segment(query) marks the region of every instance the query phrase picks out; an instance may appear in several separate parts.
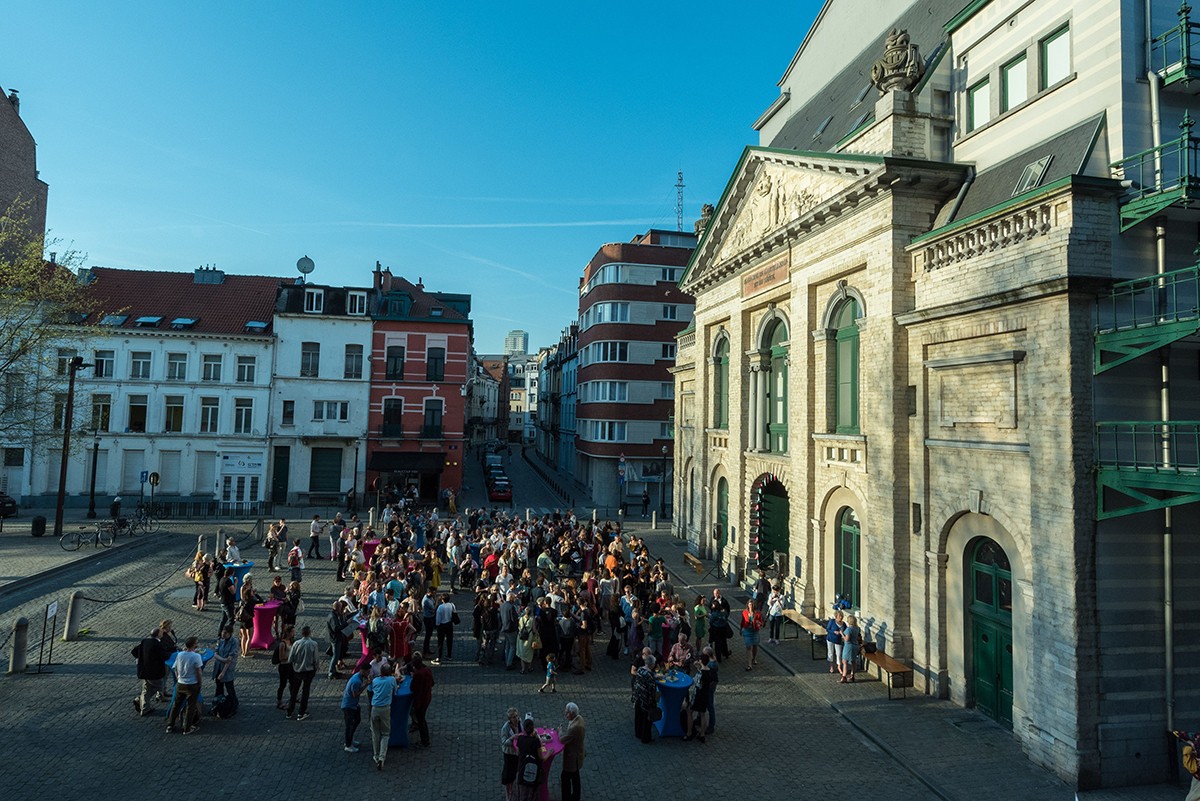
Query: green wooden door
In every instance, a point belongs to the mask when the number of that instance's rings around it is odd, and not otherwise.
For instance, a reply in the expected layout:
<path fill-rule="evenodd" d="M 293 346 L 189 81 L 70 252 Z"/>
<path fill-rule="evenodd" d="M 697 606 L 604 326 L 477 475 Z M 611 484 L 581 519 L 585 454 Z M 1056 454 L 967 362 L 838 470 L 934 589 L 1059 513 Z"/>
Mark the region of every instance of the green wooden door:
<path fill-rule="evenodd" d="M 1013 683 L 1013 652 L 1011 616 L 1012 584 L 1011 570 L 1007 557 L 997 543 L 985 537 L 975 545 L 969 570 L 972 595 L 970 606 L 972 677 L 976 705 L 981 712 L 1007 726 L 1012 727 Z"/>
<path fill-rule="evenodd" d="M 774 562 L 777 552 L 785 554 L 789 551 L 789 521 L 790 509 L 788 497 L 765 492 L 762 498 L 762 522 L 760 531 L 759 562 L 765 565 Z"/>
<path fill-rule="evenodd" d="M 729 495 L 728 482 L 724 477 L 718 480 L 717 491 L 717 501 L 716 520 L 717 534 L 716 538 L 717 560 L 721 560 L 723 556 L 723 551 L 728 539 L 729 528 L 728 511 Z"/>

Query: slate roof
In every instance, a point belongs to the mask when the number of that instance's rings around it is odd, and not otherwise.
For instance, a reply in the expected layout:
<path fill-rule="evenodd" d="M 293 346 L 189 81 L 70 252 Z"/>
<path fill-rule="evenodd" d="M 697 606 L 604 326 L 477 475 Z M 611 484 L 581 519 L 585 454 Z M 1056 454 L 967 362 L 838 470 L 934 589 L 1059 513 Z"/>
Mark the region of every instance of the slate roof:
<path fill-rule="evenodd" d="M 828 151 L 862 123 L 864 112 L 867 120 L 873 120 L 874 105 L 880 93 L 872 86 L 860 102 L 855 102 L 870 84 L 871 67 L 883 55 L 887 35 L 895 28 L 908 31 L 912 42 L 917 45 L 928 67 L 948 38 L 943 26 L 964 7 L 966 0 L 919 0 L 888 25 L 839 73 L 835 76 L 803 106 L 793 112 L 774 139 L 765 145 L 773 148 L 819 151 Z M 814 135 L 826 118 L 832 118 L 820 136 L 814 140 Z"/>
<path fill-rule="evenodd" d="M 285 314 L 304 314 L 305 289 L 310 288 L 323 289 L 322 312 L 318 316 L 349 316 L 346 312 L 348 292 L 355 291 L 370 293 L 368 287 L 337 287 L 309 283 L 305 284 L 290 284 L 279 287 L 278 296 L 275 306 L 276 313 Z"/>
<path fill-rule="evenodd" d="M 89 289 L 102 310 L 82 322 L 97 325 L 104 315 L 119 312 L 128 317 L 115 329 L 172 331 L 171 321 L 177 318 L 193 318 L 197 323 L 186 330 L 197 333 L 269 336 L 277 291 L 280 285 L 291 283 L 293 279 L 264 276 L 225 275 L 223 283 L 195 283 L 193 273 L 92 267 L 90 271 L 92 278 Z M 139 317 L 162 317 L 156 329 L 138 328 L 135 322 Z M 260 331 L 247 332 L 246 324 L 250 321 L 264 322 L 268 325 Z"/>
<path fill-rule="evenodd" d="M 421 319 L 430 318 L 436 320 L 469 322 L 469 318 L 458 311 L 450 302 L 467 296 L 447 294 L 445 298 L 440 297 L 441 293 L 428 292 L 400 276 L 390 276 L 390 288 L 384 294 L 407 293 L 413 301 L 404 319 Z M 434 307 L 443 309 L 441 314 L 435 317 L 430 313 Z"/>
<path fill-rule="evenodd" d="M 968 190 L 953 219 L 960 220 L 997 205 L 1013 197 L 1014 191 L 1027 165 L 1046 157 L 1051 157 L 1042 178 L 1033 188 L 1046 185 L 1065 177 L 1082 173 L 1104 119 L 1104 114 L 1095 117 L 1057 134 L 978 174 Z M 946 220 L 944 224 L 954 220 Z"/>

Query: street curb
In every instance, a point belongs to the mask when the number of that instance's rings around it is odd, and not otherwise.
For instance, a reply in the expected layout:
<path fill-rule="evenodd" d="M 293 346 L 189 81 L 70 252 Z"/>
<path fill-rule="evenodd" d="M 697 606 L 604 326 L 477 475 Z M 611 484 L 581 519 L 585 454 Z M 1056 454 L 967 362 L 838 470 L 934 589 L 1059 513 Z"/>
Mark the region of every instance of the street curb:
<path fill-rule="evenodd" d="M 0 599 L 16 594 L 36 584 L 68 573 L 76 569 L 97 563 L 111 556 L 127 554 L 131 551 L 141 551 L 158 540 L 158 534 L 145 534 L 123 544 L 104 549 L 72 561 L 61 564 L 15 580 L 0 586 Z"/>
<path fill-rule="evenodd" d="M 825 700 L 809 691 L 804 686 L 798 686 L 801 692 L 818 703 L 825 703 L 853 728 L 902 767 L 919 782 L 925 786 L 942 801 L 959 801 L 950 794 L 934 781 L 913 766 L 889 745 L 840 707 L 838 702 Z M 800 674 L 770 650 L 760 648 L 760 652 L 781 667 L 788 675 L 798 678 Z M 671 567 L 667 566 L 667 572 L 679 581 L 680 585 L 693 590 L 693 585 L 683 576 Z M 735 620 L 729 622 L 740 630 Z M 668 565 L 665 558 L 664 565 Z"/>

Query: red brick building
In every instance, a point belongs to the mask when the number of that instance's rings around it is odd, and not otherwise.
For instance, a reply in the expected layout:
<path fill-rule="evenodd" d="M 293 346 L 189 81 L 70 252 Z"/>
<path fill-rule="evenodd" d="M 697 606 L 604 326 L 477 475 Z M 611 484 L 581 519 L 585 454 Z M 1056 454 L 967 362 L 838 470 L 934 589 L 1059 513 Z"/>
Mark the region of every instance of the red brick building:
<path fill-rule="evenodd" d="M 427 291 L 420 280 L 415 284 L 376 267 L 371 307 L 372 334 L 367 476 L 367 488 L 386 487 L 394 483 L 403 489 L 412 486 L 426 503 L 436 501 L 447 488 L 459 492 L 462 486 L 466 400 L 465 390 L 472 350 L 473 329 L 470 318 L 471 295 Z"/>

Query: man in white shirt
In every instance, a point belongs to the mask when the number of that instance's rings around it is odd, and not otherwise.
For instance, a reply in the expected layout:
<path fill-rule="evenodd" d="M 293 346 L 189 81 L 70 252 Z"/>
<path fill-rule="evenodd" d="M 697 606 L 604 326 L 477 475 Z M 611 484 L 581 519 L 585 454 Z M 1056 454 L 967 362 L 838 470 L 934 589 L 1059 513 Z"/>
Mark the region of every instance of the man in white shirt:
<path fill-rule="evenodd" d="M 237 547 L 235 539 L 231 537 L 227 539 L 226 551 L 227 553 L 227 558 L 230 563 L 236 563 L 240 564 L 242 561 L 239 548 Z"/>
<path fill-rule="evenodd" d="M 441 603 L 436 607 L 435 621 L 438 645 L 437 657 L 433 662 L 440 664 L 444 645 L 447 661 L 452 660 L 453 652 L 453 619 L 456 613 L 455 607 L 449 594 L 443 594 Z"/>
<path fill-rule="evenodd" d="M 185 650 L 177 653 L 174 665 L 176 683 L 175 698 L 171 706 L 166 732 L 173 733 L 176 722 L 182 713 L 183 719 L 183 734 L 188 734 L 198 729 L 199 709 L 199 699 L 203 668 L 203 659 L 196 651 L 199 639 L 193 635 L 185 641 Z"/>

